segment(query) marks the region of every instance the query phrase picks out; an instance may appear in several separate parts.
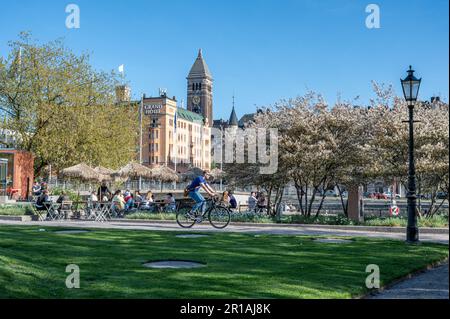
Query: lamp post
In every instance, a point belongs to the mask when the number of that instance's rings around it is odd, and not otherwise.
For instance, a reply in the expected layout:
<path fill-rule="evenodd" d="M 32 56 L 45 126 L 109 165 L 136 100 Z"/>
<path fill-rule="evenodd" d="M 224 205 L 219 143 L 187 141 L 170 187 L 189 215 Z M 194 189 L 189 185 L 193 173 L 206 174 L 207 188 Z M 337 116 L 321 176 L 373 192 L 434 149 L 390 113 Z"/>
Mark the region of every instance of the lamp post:
<path fill-rule="evenodd" d="M 414 75 L 414 71 L 410 65 L 408 72 L 408 74 L 405 79 L 401 80 L 401 83 L 405 99 L 408 104 L 409 118 L 407 122 L 409 127 L 409 159 L 408 182 L 407 205 L 408 216 L 407 229 L 407 242 L 411 243 L 415 243 L 419 241 L 419 233 L 417 224 L 416 207 L 416 191 L 415 172 L 414 149 L 414 132 L 413 128 L 414 124 L 413 113 L 414 109 L 414 105 L 417 100 L 418 93 L 421 82 L 421 79 L 417 79 Z"/>

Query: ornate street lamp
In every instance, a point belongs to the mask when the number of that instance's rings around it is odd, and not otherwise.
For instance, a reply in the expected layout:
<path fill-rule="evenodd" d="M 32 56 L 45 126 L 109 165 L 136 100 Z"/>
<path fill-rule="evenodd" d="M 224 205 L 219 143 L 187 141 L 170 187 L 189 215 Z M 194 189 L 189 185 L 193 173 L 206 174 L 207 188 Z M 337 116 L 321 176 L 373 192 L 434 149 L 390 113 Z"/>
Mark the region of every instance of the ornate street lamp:
<path fill-rule="evenodd" d="M 405 99 L 408 104 L 409 114 L 409 120 L 404 122 L 409 123 L 409 161 L 408 182 L 407 205 L 408 216 L 407 231 L 407 242 L 414 243 L 419 242 L 419 233 L 417 224 L 416 205 L 416 190 L 415 173 L 414 150 L 414 132 L 413 128 L 414 122 L 413 115 L 414 105 L 417 100 L 421 79 L 417 79 L 414 75 L 414 71 L 410 65 L 407 77 L 401 81 L 403 92 Z"/>

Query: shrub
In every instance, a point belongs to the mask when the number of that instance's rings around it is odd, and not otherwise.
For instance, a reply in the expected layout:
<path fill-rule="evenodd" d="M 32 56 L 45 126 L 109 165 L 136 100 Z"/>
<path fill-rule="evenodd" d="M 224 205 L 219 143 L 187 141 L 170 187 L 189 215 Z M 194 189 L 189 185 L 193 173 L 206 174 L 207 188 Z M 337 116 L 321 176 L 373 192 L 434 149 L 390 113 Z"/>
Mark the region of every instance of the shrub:
<path fill-rule="evenodd" d="M 33 211 L 29 205 L 3 204 L 4 205 L 0 205 L 0 215 L 13 216 L 29 215 L 33 215 Z"/>

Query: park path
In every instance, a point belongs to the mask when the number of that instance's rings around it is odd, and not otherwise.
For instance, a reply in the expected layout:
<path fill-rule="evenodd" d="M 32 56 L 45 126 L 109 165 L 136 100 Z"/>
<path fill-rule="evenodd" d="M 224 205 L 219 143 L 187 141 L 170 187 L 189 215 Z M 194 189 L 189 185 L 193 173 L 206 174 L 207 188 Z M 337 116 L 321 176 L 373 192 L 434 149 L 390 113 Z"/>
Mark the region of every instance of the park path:
<path fill-rule="evenodd" d="M 368 299 L 449 299 L 449 264 L 448 261 L 446 263 L 434 268 L 418 274 L 410 278 L 396 284 L 378 293 L 365 297 Z"/>
<path fill-rule="evenodd" d="M 331 228 L 321 227 L 321 228 L 305 225 L 286 226 L 276 225 L 254 225 L 231 224 L 226 228 L 222 230 L 215 229 L 207 223 L 196 225 L 190 229 L 182 229 L 174 222 L 163 222 L 153 221 L 139 222 L 130 220 L 112 221 L 104 223 L 91 221 L 43 221 L 39 222 L 35 221 L 14 221 L 0 220 L 0 225 L 41 226 L 75 227 L 90 228 L 118 229 L 141 230 L 147 230 L 195 232 L 231 232 L 257 234 L 292 235 L 319 235 L 341 237 L 363 237 L 405 240 L 405 233 L 374 231 L 368 231 L 341 229 L 335 226 Z M 420 240 L 424 242 L 435 242 L 449 245 L 449 237 L 448 233 L 420 233 Z"/>

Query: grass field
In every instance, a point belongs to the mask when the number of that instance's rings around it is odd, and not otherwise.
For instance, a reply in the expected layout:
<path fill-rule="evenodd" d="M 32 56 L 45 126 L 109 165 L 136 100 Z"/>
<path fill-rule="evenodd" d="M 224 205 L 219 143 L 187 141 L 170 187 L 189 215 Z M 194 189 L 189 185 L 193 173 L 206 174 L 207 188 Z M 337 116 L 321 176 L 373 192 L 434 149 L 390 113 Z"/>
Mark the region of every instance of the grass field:
<path fill-rule="evenodd" d="M 419 245 L 408 245 L 401 241 L 359 238 L 353 238 L 352 243 L 340 244 L 320 243 L 313 241 L 313 237 L 299 236 L 259 235 L 228 233 L 214 233 L 204 238 L 177 238 L 175 232 L 134 231 L 130 230 L 94 230 L 80 234 L 58 234 L 53 232 L 59 228 L 44 227 L 46 231 L 38 231 L 43 227 L 0 226 L 0 298 L 350 298 L 369 292 L 365 287 L 366 267 L 369 263 L 379 265 L 382 285 L 434 262 L 448 258 L 448 245 L 423 243 Z M 195 269 L 151 269 L 142 267 L 143 262 L 162 259 L 192 260 L 205 263 L 207 267 Z M 65 285 L 66 275 L 65 269 L 68 264 L 77 264 L 80 268 L 81 289 L 68 289 Z"/>

